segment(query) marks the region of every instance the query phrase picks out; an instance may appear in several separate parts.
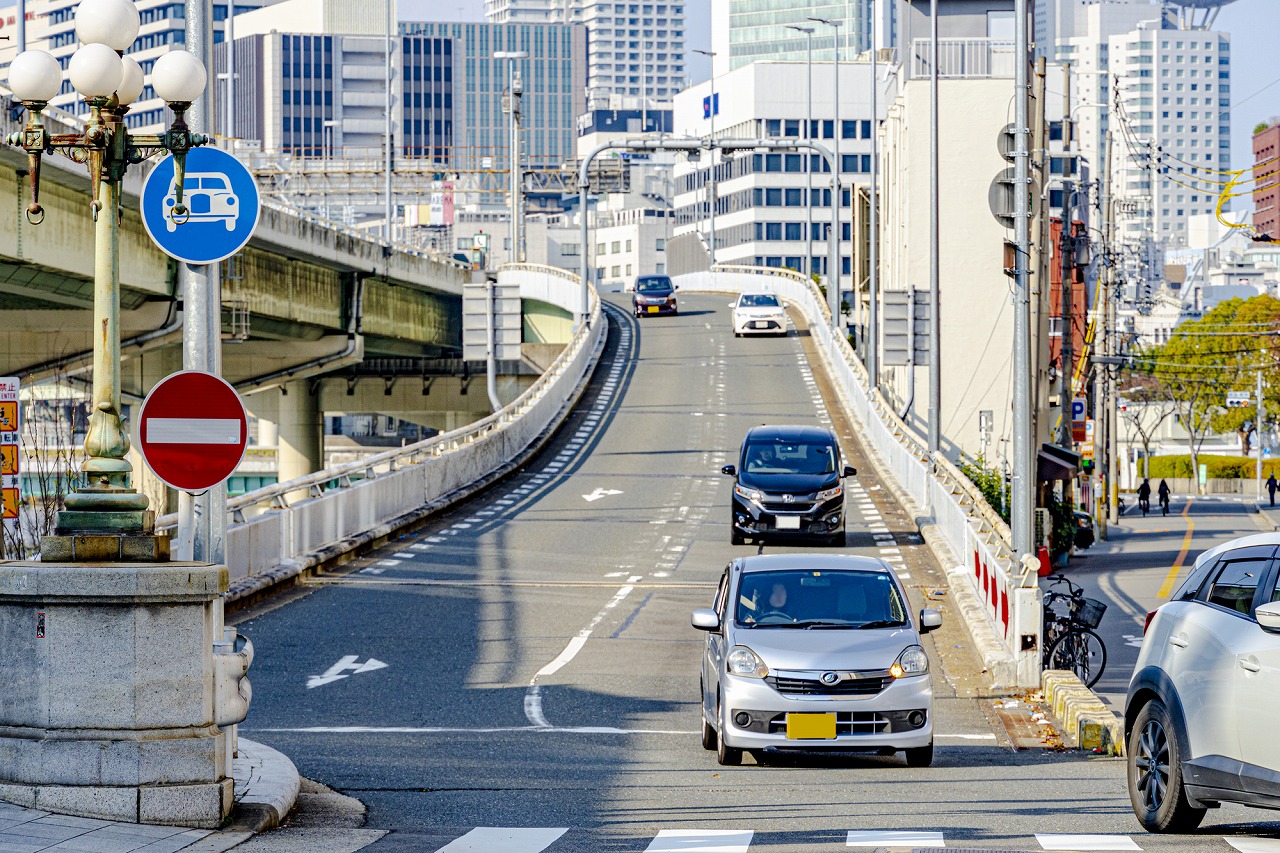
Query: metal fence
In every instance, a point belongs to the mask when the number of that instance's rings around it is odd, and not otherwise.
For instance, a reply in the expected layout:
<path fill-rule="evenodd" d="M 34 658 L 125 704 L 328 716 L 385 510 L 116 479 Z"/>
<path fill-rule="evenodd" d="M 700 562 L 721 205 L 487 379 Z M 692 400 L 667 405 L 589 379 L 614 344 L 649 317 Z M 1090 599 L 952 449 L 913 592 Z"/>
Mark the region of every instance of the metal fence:
<path fill-rule="evenodd" d="M 800 310 L 806 318 L 814 345 L 844 406 L 859 427 L 866 447 L 879 459 L 881 471 L 890 476 L 919 511 L 929 514 L 955 560 L 948 568 L 953 590 L 963 583 L 957 602 L 997 686 L 1039 686 L 1040 601 L 1035 577 L 1019 571 L 1012 558 L 1009 529 L 967 478 L 941 454 L 930 454 L 923 440 L 902 421 L 878 391 L 871 391 L 867 371 L 846 340 L 832 330 L 829 310 L 822 292 L 807 277 L 791 270 L 717 264 L 711 271 L 686 274 L 675 279 L 682 289 L 733 292 L 761 288 L 764 280 L 777 295 Z"/>
<path fill-rule="evenodd" d="M 466 495 L 467 490 L 512 463 L 564 417 L 579 394 L 604 343 L 605 329 L 600 301 L 593 288 L 590 294 L 592 323 L 581 327 L 550 368 L 516 399 L 500 411 L 469 425 L 417 443 L 250 492 L 228 501 L 231 522 L 227 532 L 226 559 L 235 594 L 245 594 L 392 531 L 407 517 Z M 561 270 L 525 265 L 511 271 L 527 275 L 537 271 L 543 281 L 542 298 L 564 303 L 561 307 L 576 311 L 582 297 L 577 277 Z M 176 527 L 176 513 L 159 518 L 156 528 L 169 531 Z"/>
<path fill-rule="evenodd" d="M 939 38 L 938 43 L 938 76 L 943 79 L 1011 79 L 1015 76 L 1014 42 L 1010 40 L 983 38 Z M 911 42 L 910 73 L 912 80 L 930 77 L 931 51 L 932 41 L 928 39 L 916 39 Z"/>

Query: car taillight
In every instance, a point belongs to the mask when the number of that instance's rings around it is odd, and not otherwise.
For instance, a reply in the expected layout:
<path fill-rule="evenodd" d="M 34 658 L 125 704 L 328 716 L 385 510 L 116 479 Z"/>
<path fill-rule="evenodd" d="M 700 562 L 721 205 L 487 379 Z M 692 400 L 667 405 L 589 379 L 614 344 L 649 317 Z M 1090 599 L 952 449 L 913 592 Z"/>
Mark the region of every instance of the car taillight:
<path fill-rule="evenodd" d="M 1150 610 L 1146 615 L 1144 623 L 1143 631 L 1143 635 L 1145 635 L 1157 611 L 1155 610 Z"/>

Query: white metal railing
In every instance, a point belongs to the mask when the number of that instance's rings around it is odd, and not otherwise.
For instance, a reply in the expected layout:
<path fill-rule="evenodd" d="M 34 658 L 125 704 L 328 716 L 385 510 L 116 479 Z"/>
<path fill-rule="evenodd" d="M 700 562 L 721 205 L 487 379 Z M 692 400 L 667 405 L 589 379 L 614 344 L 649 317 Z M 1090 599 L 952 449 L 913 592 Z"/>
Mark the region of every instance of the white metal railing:
<path fill-rule="evenodd" d="M 814 282 L 791 270 L 719 264 L 711 270 L 674 277 L 681 289 L 736 292 L 759 287 L 761 278 L 767 277 L 772 291 L 804 313 L 814 344 L 844 405 L 860 428 L 865 445 L 878 456 L 884 471 L 920 510 L 930 512 L 957 565 L 949 571 L 953 581 L 963 581 L 977 603 L 965 616 L 997 685 L 1038 686 L 1040 673 L 1038 641 L 1030 651 L 1023 651 L 1023 635 L 1040 633 L 1039 593 L 1034 580 L 1016 571 L 1009 542 L 1009 529 L 970 482 L 941 454 L 930 454 L 924 442 L 894 411 L 879 391 L 871 391 L 868 374 L 846 339 L 832 331 L 826 300 Z"/>
<path fill-rule="evenodd" d="M 942 78 L 989 79 L 1013 78 L 1015 74 L 1014 51 L 1014 42 L 1010 40 L 985 38 L 939 38 L 938 43 L 938 76 Z M 932 41 L 928 39 L 916 39 L 911 42 L 910 73 L 912 79 L 926 78 L 930 75 Z"/>
<path fill-rule="evenodd" d="M 512 462 L 567 412 L 567 404 L 576 397 L 603 343 L 606 328 L 599 299 L 593 288 L 590 292 L 590 324 L 581 327 L 550 367 L 512 403 L 482 420 L 420 442 L 252 491 L 227 501 L 231 518 L 226 541 L 226 560 L 233 583 L 247 578 L 299 572 L 328 555 L 357 546 L 359 538 L 392 528 L 395 520 L 428 506 L 445 504 L 459 491 Z M 176 513 L 158 518 L 157 530 L 173 530 L 177 525 Z M 559 271 L 544 267 L 546 276 L 558 275 Z"/>

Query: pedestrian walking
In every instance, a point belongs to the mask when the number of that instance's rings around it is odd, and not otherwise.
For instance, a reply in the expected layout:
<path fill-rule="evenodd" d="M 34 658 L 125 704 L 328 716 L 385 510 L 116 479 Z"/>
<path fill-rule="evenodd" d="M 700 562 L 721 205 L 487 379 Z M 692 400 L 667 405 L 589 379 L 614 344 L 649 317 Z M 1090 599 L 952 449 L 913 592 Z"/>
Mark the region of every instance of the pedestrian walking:
<path fill-rule="evenodd" d="M 1149 479 L 1144 478 L 1143 482 L 1139 486 L 1137 490 L 1138 502 L 1144 518 L 1149 510 L 1149 500 L 1151 492 L 1151 487 L 1149 483 Z"/>
<path fill-rule="evenodd" d="M 1169 509 L 1170 493 L 1170 489 L 1165 480 L 1162 479 L 1157 490 L 1160 504 L 1162 508 L 1163 515 L 1168 515 Z"/>
<path fill-rule="evenodd" d="M 1270 502 L 1270 506 L 1275 507 L 1275 498 L 1277 490 L 1280 486 L 1276 479 L 1276 478 L 1273 472 L 1266 482 L 1265 486 L 1269 494 Z"/>

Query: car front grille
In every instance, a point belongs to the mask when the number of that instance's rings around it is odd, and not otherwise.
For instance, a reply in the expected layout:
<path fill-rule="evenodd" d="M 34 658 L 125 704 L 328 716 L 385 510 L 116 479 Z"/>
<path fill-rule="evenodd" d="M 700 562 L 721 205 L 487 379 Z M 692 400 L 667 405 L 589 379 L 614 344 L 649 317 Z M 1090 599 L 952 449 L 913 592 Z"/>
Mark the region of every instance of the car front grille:
<path fill-rule="evenodd" d="M 840 696 L 874 696 L 883 691 L 892 678 L 886 675 L 866 677 L 854 679 L 844 679 L 832 685 L 827 685 L 816 679 L 803 679 L 771 675 L 766 677 L 765 681 L 778 692 L 784 695 Z"/>
<path fill-rule="evenodd" d="M 874 712 L 838 712 L 836 716 L 836 737 L 846 736 L 879 734 L 888 733 L 892 730 L 891 721 L 882 714 Z M 769 734 L 786 734 L 786 714 L 781 712 L 768 721 Z"/>
<path fill-rule="evenodd" d="M 808 513 L 813 509 L 814 504 L 811 500 L 801 499 L 797 499 L 789 503 L 778 500 L 769 500 L 768 496 L 762 506 L 765 511 L 771 513 Z"/>

